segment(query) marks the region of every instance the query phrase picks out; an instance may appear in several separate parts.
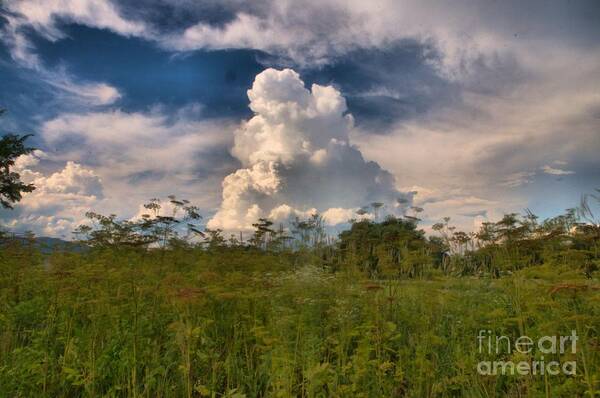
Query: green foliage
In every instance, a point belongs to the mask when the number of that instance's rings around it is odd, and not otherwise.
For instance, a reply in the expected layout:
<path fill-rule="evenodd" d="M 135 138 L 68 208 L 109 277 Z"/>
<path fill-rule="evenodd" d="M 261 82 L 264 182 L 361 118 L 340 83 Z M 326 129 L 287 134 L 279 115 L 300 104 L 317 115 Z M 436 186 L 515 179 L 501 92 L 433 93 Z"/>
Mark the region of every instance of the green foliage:
<path fill-rule="evenodd" d="M 423 232 L 417 229 L 415 221 L 389 217 L 379 224 L 366 220 L 353 223 L 350 229 L 340 234 L 338 246 L 339 250 L 338 267 L 355 267 L 373 278 L 382 277 L 399 277 L 403 276 L 412 277 L 422 276 L 424 272 L 433 267 L 439 257 L 440 247 L 427 241 Z"/>
<path fill-rule="evenodd" d="M 0 207 L 12 209 L 14 203 L 19 202 L 22 197 L 22 193 L 32 192 L 35 188 L 33 184 L 27 184 L 22 182 L 19 174 L 11 169 L 14 165 L 16 160 L 19 156 L 31 153 L 33 149 L 25 145 L 25 142 L 31 135 L 19 136 L 12 134 L 7 134 L 0 138 Z"/>
<path fill-rule="evenodd" d="M 147 248 L 154 244 L 163 249 L 183 243 L 197 236 L 206 237 L 205 233 L 200 230 L 200 222 L 202 218 L 196 206 L 191 205 L 188 200 L 177 200 L 175 196 L 169 196 L 171 211 L 167 216 L 161 213 L 162 206 L 159 199 L 153 199 L 143 207 L 150 212 L 141 215 L 140 219 L 132 220 L 119 220 L 115 214 L 106 216 L 92 212 L 85 213 L 90 223 L 79 226 L 73 233 L 81 241 L 92 247 L 116 248 L 125 246 Z"/>
<path fill-rule="evenodd" d="M 536 216 L 529 211 L 523 216 L 514 213 L 506 215 L 497 223 L 485 222 L 478 232 L 469 234 L 457 230 L 449 225 L 450 219 L 446 217 L 443 222 L 433 225 L 433 229 L 448 249 L 448 254 L 442 267 L 445 272 L 457 275 L 489 275 L 495 277 L 522 269 L 543 264 L 559 267 L 568 266 L 590 278 L 598 269 L 597 264 L 600 259 L 600 230 L 598 226 L 578 216 L 578 209 L 569 209 L 566 213 L 539 223 Z"/>

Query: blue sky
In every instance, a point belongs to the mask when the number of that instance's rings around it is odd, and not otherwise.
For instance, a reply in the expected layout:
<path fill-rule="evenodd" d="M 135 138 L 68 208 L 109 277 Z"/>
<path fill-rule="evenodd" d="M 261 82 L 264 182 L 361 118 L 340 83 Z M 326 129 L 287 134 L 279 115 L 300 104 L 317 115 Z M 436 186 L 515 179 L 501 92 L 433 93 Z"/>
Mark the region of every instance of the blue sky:
<path fill-rule="evenodd" d="M 234 231 L 247 229 L 255 217 L 264 216 L 281 222 L 319 210 L 333 228 L 341 228 L 361 205 L 383 200 L 387 214 L 405 214 L 407 205 L 422 206 L 425 227 L 448 214 L 464 230 L 507 213 L 529 208 L 546 218 L 577 204 L 580 195 L 600 186 L 600 53 L 598 45 L 600 7 L 593 1 L 468 2 L 378 1 L 372 3 L 327 1 L 273 2 L 145 0 L 141 2 L 98 0 L 25 0 L 4 5 L 2 10 L 0 52 L 0 105 L 10 111 L 0 122 L 1 132 L 32 132 L 38 153 L 17 163 L 22 176 L 40 187 L 13 210 L 0 213 L 4 225 L 16 230 L 31 229 L 41 235 L 65 236 L 84 219 L 84 212 L 91 209 L 134 218 L 145 199 L 176 194 L 200 205 L 210 227 Z"/>

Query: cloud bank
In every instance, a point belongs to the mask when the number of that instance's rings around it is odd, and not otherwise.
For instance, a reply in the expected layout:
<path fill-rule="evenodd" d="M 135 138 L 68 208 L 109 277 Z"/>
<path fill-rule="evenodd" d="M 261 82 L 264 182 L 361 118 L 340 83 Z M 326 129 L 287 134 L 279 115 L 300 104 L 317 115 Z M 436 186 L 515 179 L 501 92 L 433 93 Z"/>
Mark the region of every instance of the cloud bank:
<path fill-rule="evenodd" d="M 126 218 L 133 216 L 141 204 L 152 198 L 160 198 L 172 194 L 188 199 L 205 209 L 210 209 L 218 204 L 219 190 L 215 188 L 235 165 L 226 150 L 232 144 L 229 132 L 233 129 L 228 122 L 216 120 L 209 122 L 196 120 L 196 112 L 193 107 L 168 116 L 156 108 L 149 113 L 114 111 L 63 114 L 42 124 L 39 135 L 47 150 L 18 158 L 15 167 L 25 181 L 33 183 L 37 188 L 34 192 L 25 195 L 14 211 L 0 210 L 0 223 L 14 231 L 31 230 L 41 236 L 71 236 L 71 231 L 84 220 L 86 211 L 95 211 L 105 214 L 113 213 Z"/>

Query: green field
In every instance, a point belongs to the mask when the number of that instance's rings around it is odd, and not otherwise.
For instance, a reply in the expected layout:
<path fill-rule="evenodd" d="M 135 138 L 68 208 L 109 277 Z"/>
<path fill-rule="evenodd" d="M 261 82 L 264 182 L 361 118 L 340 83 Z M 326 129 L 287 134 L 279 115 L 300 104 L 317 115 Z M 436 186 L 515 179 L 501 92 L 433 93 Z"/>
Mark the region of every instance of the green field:
<path fill-rule="evenodd" d="M 150 248 L 103 241 L 104 234 L 88 236 L 89 248 L 54 249 L 49 255 L 39 251 L 31 240 L 5 241 L 0 256 L 0 393 L 2 397 L 66 397 L 93 396 L 160 397 L 293 397 L 591 397 L 600 395 L 600 284 L 596 268 L 598 240 L 593 234 L 562 234 L 494 243 L 445 258 L 437 254 L 439 241 L 426 238 L 409 221 L 391 220 L 382 223 L 358 222 L 336 242 L 319 245 L 305 235 L 294 249 L 258 237 L 253 244 L 225 244 L 217 232 L 203 246 L 177 243 Z M 576 374 L 478 374 L 478 363 L 485 360 L 540 361 L 542 354 L 537 349 L 528 354 L 480 351 L 478 335 L 482 329 L 514 340 L 524 335 L 536 340 L 544 336 L 578 335 L 577 351 L 545 355 L 544 361 L 576 361 Z"/>

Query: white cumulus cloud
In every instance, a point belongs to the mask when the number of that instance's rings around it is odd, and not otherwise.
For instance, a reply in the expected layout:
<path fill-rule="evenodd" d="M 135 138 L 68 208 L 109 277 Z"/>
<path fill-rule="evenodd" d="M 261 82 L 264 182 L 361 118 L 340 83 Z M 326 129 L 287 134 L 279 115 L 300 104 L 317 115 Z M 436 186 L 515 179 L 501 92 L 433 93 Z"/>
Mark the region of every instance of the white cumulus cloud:
<path fill-rule="evenodd" d="M 99 205 L 103 198 L 103 188 L 102 181 L 96 173 L 73 161 L 68 161 L 61 170 L 50 173 L 44 173 L 37 170 L 40 159 L 47 159 L 48 155 L 40 151 L 31 155 L 23 155 L 16 160 L 14 170 L 20 174 L 23 181 L 27 183 L 33 183 L 36 188 L 32 193 L 25 194 L 14 210 L 0 210 L 0 219 L 4 219 L 3 224 L 10 229 L 19 231 L 30 230 L 41 236 L 60 236 L 68 238 L 76 227 L 85 221 L 85 213 Z"/>
<path fill-rule="evenodd" d="M 346 114 L 346 102 L 337 89 L 314 84 L 308 90 L 297 73 L 290 69 L 279 70 L 268 69 L 256 76 L 253 86 L 248 92 L 250 107 L 256 115 L 244 123 L 235 132 L 232 153 L 244 166 L 223 179 L 223 199 L 218 211 L 208 224 L 209 228 L 221 228 L 226 230 L 247 229 L 260 217 L 269 217 L 278 220 L 321 212 L 329 224 L 336 224 L 347 221 L 356 208 L 374 201 L 385 202 L 389 213 L 401 212 L 395 199 L 406 196 L 394 188 L 394 177 L 375 163 L 365 160 L 359 150 L 350 143 L 349 134 L 353 127 L 352 117 Z"/>

